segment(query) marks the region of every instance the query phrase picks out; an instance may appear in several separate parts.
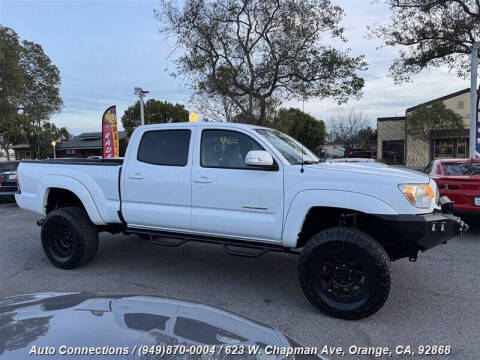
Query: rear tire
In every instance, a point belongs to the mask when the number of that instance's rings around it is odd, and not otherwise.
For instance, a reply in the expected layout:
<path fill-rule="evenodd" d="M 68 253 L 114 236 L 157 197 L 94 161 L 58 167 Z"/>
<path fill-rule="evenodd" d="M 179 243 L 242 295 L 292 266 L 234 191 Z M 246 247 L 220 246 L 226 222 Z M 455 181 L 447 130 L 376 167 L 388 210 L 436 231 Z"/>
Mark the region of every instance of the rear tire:
<path fill-rule="evenodd" d="M 72 269 L 87 263 L 93 258 L 97 251 L 98 247 L 98 234 L 93 223 L 90 220 L 87 213 L 83 209 L 76 207 L 66 207 L 51 211 L 42 225 L 41 234 L 41 241 L 45 254 L 51 263 L 57 267 L 63 269 Z"/>
<path fill-rule="evenodd" d="M 388 297 L 390 290 L 390 284 L 389 257 L 381 245 L 370 236 L 356 229 L 344 227 L 336 227 L 319 232 L 308 241 L 302 251 L 298 266 L 298 274 L 301 287 L 308 300 L 319 310 L 333 317 L 345 319 L 360 319 L 370 316 L 378 311 L 384 304 Z"/>

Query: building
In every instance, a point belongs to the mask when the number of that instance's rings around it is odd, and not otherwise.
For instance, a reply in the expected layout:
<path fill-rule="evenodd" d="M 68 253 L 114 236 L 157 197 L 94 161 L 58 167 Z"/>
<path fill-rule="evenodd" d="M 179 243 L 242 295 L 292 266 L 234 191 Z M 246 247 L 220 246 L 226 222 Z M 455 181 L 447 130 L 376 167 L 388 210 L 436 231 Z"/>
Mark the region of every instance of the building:
<path fill-rule="evenodd" d="M 405 116 L 400 117 L 387 117 L 377 118 L 377 159 L 388 164 L 394 164 L 405 165 L 405 138 L 406 134 L 405 123 Z"/>
<path fill-rule="evenodd" d="M 92 132 L 90 133 L 83 133 L 57 145 L 56 150 L 56 158 L 67 158 L 69 157 L 84 158 L 91 156 L 102 156 L 102 132 Z M 122 144 L 127 141 L 126 133 L 123 131 L 119 131 L 119 135 L 120 149 L 122 149 Z M 120 156 L 123 156 L 122 151 Z"/>
<path fill-rule="evenodd" d="M 377 128 L 378 132 L 377 145 L 377 156 L 378 160 L 389 164 L 397 164 L 420 168 L 426 166 L 431 160 L 439 158 L 465 158 L 469 156 L 468 150 L 469 134 L 470 106 L 470 89 L 468 88 L 463 90 L 444 96 L 429 101 L 406 109 L 405 116 L 395 117 L 383 117 L 377 119 Z M 453 110 L 461 116 L 464 122 L 464 129 L 458 130 L 431 130 L 429 141 L 412 137 L 407 133 L 409 115 L 421 106 L 434 104 L 436 102 L 443 102 L 447 109 Z"/>
<path fill-rule="evenodd" d="M 32 158 L 32 153 L 31 146 L 27 143 L 20 143 L 22 144 L 17 144 L 11 147 L 14 152 L 14 156 L 16 160 L 27 160 Z"/>

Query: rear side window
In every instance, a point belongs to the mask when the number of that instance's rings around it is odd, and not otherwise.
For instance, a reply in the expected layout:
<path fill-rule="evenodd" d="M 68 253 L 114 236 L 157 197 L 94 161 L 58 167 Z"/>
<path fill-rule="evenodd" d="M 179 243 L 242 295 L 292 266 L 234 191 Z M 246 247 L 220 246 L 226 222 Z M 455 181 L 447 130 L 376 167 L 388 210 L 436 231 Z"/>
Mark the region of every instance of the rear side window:
<path fill-rule="evenodd" d="M 459 175 L 480 175 L 480 163 L 474 162 L 467 162 L 463 163 L 459 162 L 452 163 L 443 163 L 443 168 L 446 175 L 450 175 L 454 176 Z"/>
<path fill-rule="evenodd" d="M 189 145 L 190 143 L 191 131 L 187 129 L 183 130 L 165 130 L 149 131 L 144 134 L 140 143 L 137 159 L 142 162 L 156 165 L 175 166 L 185 166 L 188 161 Z"/>

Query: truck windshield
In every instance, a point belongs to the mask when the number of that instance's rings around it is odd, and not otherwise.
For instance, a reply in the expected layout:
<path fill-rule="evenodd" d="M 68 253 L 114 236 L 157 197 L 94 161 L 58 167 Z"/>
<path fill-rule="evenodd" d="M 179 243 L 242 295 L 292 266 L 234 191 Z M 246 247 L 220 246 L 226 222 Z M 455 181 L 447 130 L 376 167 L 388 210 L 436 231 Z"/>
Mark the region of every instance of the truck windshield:
<path fill-rule="evenodd" d="M 271 129 L 261 129 L 255 129 L 255 131 L 261 135 L 274 147 L 280 152 L 291 165 L 299 165 L 303 163 L 308 164 L 318 163 L 320 159 L 316 156 L 304 146 L 291 137 L 279 131 Z"/>

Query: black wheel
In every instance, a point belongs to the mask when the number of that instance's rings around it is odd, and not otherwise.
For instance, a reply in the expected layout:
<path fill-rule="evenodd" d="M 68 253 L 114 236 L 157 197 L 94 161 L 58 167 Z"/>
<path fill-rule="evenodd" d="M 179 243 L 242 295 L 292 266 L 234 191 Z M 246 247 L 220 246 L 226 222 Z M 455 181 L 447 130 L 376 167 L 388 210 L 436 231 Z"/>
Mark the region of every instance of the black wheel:
<path fill-rule="evenodd" d="M 57 267 L 64 269 L 72 269 L 87 263 L 93 258 L 97 251 L 98 247 L 98 234 L 87 214 L 83 209 L 74 207 L 68 207 L 55 210 L 49 213 L 42 226 L 41 235 L 41 240 L 44 251 L 49 261 Z"/>
<path fill-rule="evenodd" d="M 359 319 L 367 317 L 375 313 L 383 306 L 389 295 L 390 287 L 389 257 L 381 245 L 368 235 L 358 230 L 345 227 L 338 227 L 325 230 L 312 237 L 303 248 L 298 265 L 298 274 L 301 287 L 308 300 L 319 310 L 331 316 L 346 319 Z"/>

